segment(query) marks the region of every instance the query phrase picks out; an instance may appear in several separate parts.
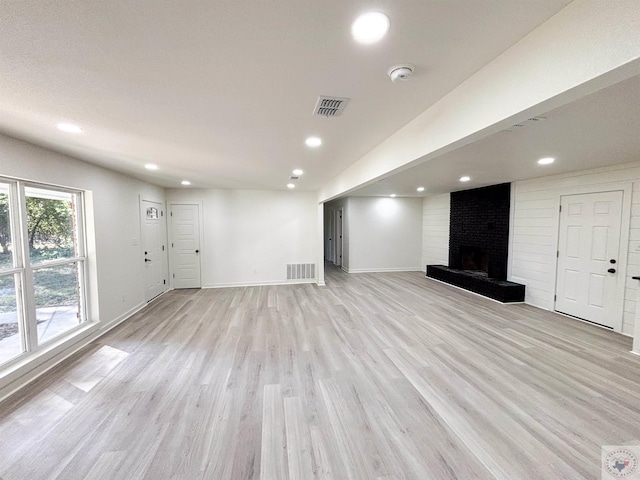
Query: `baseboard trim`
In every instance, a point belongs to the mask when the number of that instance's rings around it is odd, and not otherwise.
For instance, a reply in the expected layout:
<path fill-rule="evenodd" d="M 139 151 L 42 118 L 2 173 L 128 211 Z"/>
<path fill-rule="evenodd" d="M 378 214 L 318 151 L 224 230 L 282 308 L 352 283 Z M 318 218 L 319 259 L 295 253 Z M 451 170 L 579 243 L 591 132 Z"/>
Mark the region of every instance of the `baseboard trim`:
<path fill-rule="evenodd" d="M 240 287 L 270 286 L 294 285 L 299 284 L 304 284 L 317 283 L 317 281 L 314 277 L 313 279 L 305 279 L 286 281 L 275 281 L 253 282 L 223 283 L 225 284 L 209 284 L 201 286 L 204 289 L 229 288 Z"/>
<path fill-rule="evenodd" d="M 348 269 L 342 268 L 347 273 L 382 273 L 405 272 L 422 272 L 424 268 L 420 267 L 408 267 L 402 268 L 390 267 L 385 268 L 381 268 L 359 269 Z"/>
<path fill-rule="evenodd" d="M 26 357 L 7 369 L 0 379 L 0 403 L 52 369 L 68 358 L 128 319 L 146 307 L 148 303 L 144 302 L 136 306 L 110 322 L 103 325 L 98 322 L 90 322 L 81 329 L 61 338 L 31 356 Z"/>

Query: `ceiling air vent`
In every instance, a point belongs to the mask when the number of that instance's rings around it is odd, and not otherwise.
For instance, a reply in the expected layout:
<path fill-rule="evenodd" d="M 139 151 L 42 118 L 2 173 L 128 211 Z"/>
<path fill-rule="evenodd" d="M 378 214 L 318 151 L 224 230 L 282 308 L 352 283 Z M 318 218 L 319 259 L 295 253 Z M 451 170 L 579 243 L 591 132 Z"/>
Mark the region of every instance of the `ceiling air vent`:
<path fill-rule="evenodd" d="M 546 120 L 548 118 L 545 116 L 534 116 L 536 117 L 531 117 L 525 120 L 515 124 L 508 128 L 502 131 L 512 132 Z"/>
<path fill-rule="evenodd" d="M 298 176 L 290 176 L 290 180 L 299 180 L 300 177 Z"/>
<path fill-rule="evenodd" d="M 319 96 L 314 109 L 314 115 L 324 116 L 329 117 L 335 117 L 341 115 L 349 100 L 349 98 L 337 97 Z"/>

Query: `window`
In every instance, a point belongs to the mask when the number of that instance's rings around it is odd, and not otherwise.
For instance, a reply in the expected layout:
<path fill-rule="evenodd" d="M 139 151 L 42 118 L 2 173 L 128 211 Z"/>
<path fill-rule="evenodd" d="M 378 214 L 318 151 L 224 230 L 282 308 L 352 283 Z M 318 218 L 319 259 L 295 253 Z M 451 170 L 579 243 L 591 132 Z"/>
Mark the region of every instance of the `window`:
<path fill-rule="evenodd" d="M 47 342 L 71 331 L 86 321 L 85 280 L 86 263 L 84 241 L 83 214 L 83 197 L 81 192 L 0 178 L 0 365 L 13 361 L 26 353 L 35 352 Z"/>

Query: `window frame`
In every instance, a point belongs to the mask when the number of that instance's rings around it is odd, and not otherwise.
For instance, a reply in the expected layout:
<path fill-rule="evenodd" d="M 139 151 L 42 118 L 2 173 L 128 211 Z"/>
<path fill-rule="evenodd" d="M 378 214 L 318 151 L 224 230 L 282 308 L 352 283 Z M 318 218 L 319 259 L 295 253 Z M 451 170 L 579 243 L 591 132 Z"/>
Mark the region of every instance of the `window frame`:
<path fill-rule="evenodd" d="M 85 194 L 82 190 L 0 176 L 0 183 L 9 184 L 9 217 L 13 263 L 10 269 L 0 269 L 0 276 L 14 274 L 16 295 L 16 308 L 18 316 L 18 332 L 23 351 L 0 365 L 1 371 L 21 360 L 27 355 L 35 353 L 86 326 L 89 322 L 88 300 L 87 241 L 85 211 Z M 72 195 L 74 206 L 74 231 L 75 243 L 74 256 L 43 261 L 33 265 L 29 250 L 26 199 L 28 187 L 48 190 Z M 38 270 L 67 265 L 74 264 L 77 272 L 78 306 L 79 323 L 59 334 L 40 342 L 38 340 L 35 292 L 35 274 Z"/>

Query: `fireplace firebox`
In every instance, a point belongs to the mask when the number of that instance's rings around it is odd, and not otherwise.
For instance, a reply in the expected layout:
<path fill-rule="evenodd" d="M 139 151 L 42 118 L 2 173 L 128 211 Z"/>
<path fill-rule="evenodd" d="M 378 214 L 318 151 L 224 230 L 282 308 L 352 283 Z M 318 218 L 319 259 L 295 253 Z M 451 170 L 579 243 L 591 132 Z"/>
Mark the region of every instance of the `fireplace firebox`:
<path fill-rule="evenodd" d="M 464 245 L 460 247 L 460 261 L 461 269 L 469 271 L 469 273 L 475 273 L 480 275 L 487 276 L 489 271 L 489 255 L 482 249 L 478 247 Z"/>

